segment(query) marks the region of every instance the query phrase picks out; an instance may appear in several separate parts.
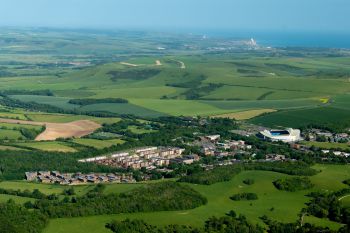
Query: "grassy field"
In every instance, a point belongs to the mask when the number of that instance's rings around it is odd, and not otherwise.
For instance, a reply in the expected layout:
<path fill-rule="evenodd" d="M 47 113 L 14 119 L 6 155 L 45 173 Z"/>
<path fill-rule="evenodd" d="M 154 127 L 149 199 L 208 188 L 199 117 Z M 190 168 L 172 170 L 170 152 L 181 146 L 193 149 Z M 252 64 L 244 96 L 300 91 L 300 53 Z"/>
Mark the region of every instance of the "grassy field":
<path fill-rule="evenodd" d="M 0 145 L 0 150 L 26 150 L 24 149 L 11 146 L 1 145 Z"/>
<path fill-rule="evenodd" d="M 113 146 L 114 145 L 120 144 L 124 143 L 124 141 L 119 139 L 103 140 L 91 139 L 85 138 L 81 138 L 79 139 L 73 139 L 73 142 L 84 146 L 88 146 L 93 147 L 99 149 L 101 149 Z"/>
<path fill-rule="evenodd" d="M 8 140 L 14 139 L 12 140 L 17 140 L 21 138 L 26 138 L 19 132 L 21 131 L 16 130 L 4 129 L 0 129 L 0 140 L 3 139 L 10 139 Z"/>
<path fill-rule="evenodd" d="M 20 124 L 4 123 L 0 123 L 0 128 L 14 130 L 19 130 L 20 128 L 33 129 L 40 131 L 41 130 L 41 126 L 28 125 Z"/>
<path fill-rule="evenodd" d="M 11 123 L 0 123 L 0 140 L 23 140 L 28 139 L 21 133 L 21 129 L 27 129 L 34 130 L 37 132 L 41 132 L 43 127 L 39 126 L 27 125 Z"/>
<path fill-rule="evenodd" d="M 157 130 L 148 129 L 136 126 L 129 126 L 128 129 L 129 130 L 133 133 L 138 134 L 142 134 L 155 132 Z"/>
<path fill-rule="evenodd" d="M 64 190 L 68 188 L 68 186 L 53 184 L 31 183 L 32 182 L 22 181 L 4 181 L 0 182 L 0 188 L 16 190 L 26 190 L 32 191 L 36 188 L 45 194 L 61 194 Z M 144 185 L 146 185 L 142 183 L 135 184 L 106 184 L 106 188 L 104 192 L 107 193 L 120 193 L 125 192 Z M 77 196 L 85 195 L 88 191 L 93 189 L 96 185 L 77 185 L 73 187 Z M 11 197 L 11 195 L 7 195 Z M 5 199 L 7 198 L 2 198 Z"/>
<path fill-rule="evenodd" d="M 26 113 L 26 115 L 30 120 L 35 121 L 43 122 L 62 123 L 66 123 L 79 120 L 90 120 L 101 124 L 106 123 L 110 124 L 111 123 L 115 123 L 121 120 L 119 119 L 121 118 L 101 118 L 83 115 L 79 115 L 59 114 L 42 114 Z"/>
<path fill-rule="evenodd" d="M 14 145 L 26 147 L 40 150 L 45 151 L 49 151 L 68 152 L 74 152 L 78 151 L 74 148 L 69 146 L 62 142 L 58 142 L 54 141 L 55 142 L 32 142 L 18 143 L 14 144 Z"/>
<path fill-rule="evenodd" d="M 32 190 L 36 189 L 40 190 L 43 193 L 48 195 L 51 194 L 62 194 L 62 192 L 68 187 L 66 186 L 58 185 L 54 184 L 50 184 L 32 183 L 24 181 L 2 181 L 4 182 L 0 182 L 0 188 L 18 190 L 25 190 L 34 191 Z M 85 194 L 85 193 L 93 188 L 93 186 L 89 185 L 80 185 L 74 187 L 75 193 L 79 196 Z"/>
<path fill-rule="evenodd" d="M 341 149 L 343 150 L 350 149 L 350 144 L 344 143 L 337 143 L 321 142 L 304 142 L 302 143 L 309 146 L 313 146 L 324 149 Z"/>
<path fill-rule="evenodd" d="M 302 109 L 306 108 L 317 107 L 321 103 L 319 99 L 292 99 L 288 100 L 271 100 L 249 101 L 233 101 L 235 100 L 229 101 L 199 101 L 202 103 L 208 104 L 217 108 L 228 111 L 232 111 L 232 109 L 236 111 L 243 111 L 253 109 L 273 109 L 277 110 L 294 109 Z"/>
<path fill-rule="evenodd" d="M 249 110 L 240 112 L 225 114 L 213 116 L 213 117 L 224 118 L 228 118 L 238 120 L 247 120 L 263 114 L 265 113 L 269 113 L 277 111 L 273 109 L 258 109 L 256 110 Z"/>
<path fill-rule="evenodd" d="M 65 187 L 58 185 L 41 184 L 37 183 L 31 183 L 24 181 L 2 181 L 4 182 L 0 182 L 0 188 L 18 190 L 18 189 L 23 190 L 27 190 L 25 189 L 32 191 L 35 189 L 39 189 L 42 192 L 46 194 L 54 194 L 52 193 L 59 194 L 63 192 L 64 188 Z"/>
<path fill-rule="evenodd" d="M 208 186 L 200 185 L 189 185 L 208 198 L 208 204 L 192 210 L 164 212 L 141 213 L 97 216 L 78 218 L 67 218 L 51 220 L 49 225 L 44 232 L 46 233 L 77 232 L 82 232 L 101 233 L 108 232 L 104 227 L 105 223 L 115 219 L 135 218 L 144 220 L 151 224 L 159 225 L 174 224 L 189 224 L 195 226 L 201 226 L 206 219 L 211 216 L 222 216 L 230 210 L 234 210 L 238 213 L 246 215 L 249 220 L 253 222 L 262 224 L 259 217 L 266 215 L 274 219 L 285 222 L 290 222 L 295 221 L 300 210 L 304 207 L 308 199 L 305 195 L 311 191 L 322 190 L 337 190 L 348 187 L 341 182 L 350 176 L 350 165 L 316 165 L 314 168 L 322 172 L 310 178 L 315 185 L 313 189 L 304 191 L 292 192 L 279 191 L 273 186 L 272 181 L 288 176 L 279 173 L 260 171 L 246 171 L 241 173 L 229 182 L 223 182 Z M 254 201 L 243 201 L 235 202 L 229 199 L 230 195 L 242 192 L 253 192 L 257 194 L 259 199 Z M 313 217 L 307 217 L 304 221 L 323 226 L 327 226 L 333 229 L 338 229 L 340 225 L 325 219 L 320 219 Z M 125 191 L 137 187 L 131 184 L 122 186 L 112 185 L 107 188 L 106 192 L 116 192 Z M 247 178 L 251 178 L 255 180 L 254 184 L 250 186 L 245 185 L 242 181 Z"/>
<path fill-rule="evenodd" d="M 133 99 L 130 100 L 133 104 L 143 106 L 158 112 L 162 112 L 169 115 L 179 116 L 183 115 L 192 116 L 203 115 L 207 115 L 227 113 L 233 110 L 220 109 L 214 106 L 209 105 L 209 104 L 194 100 L 172 100 L 150 99 Z"/>
<path fill-rule="evenodd" d="M 344 197 L 341 201 L 341 203 L 345 206 L 350 207 L 350 196 L 348 196 Z"/>
<path fill-rule="evenodd" d="M 37 102 L 39 103 L 52 105 L 60 108 L 67 109 L 72 109 L 80 107 L 72 104 L 70 104 L 67 102 L 71 99 L 70 98 L 60 97 L 49 96 L 29 95 L 13 95 L 9 97 L 11 97 L 25 102 Z"/>
<path fill-rule="evenodd" d="M 338 108 L 330 107 L 325 107 L 309 108 L 303 109 L 285 110 L 257 117 L 251 120 L 252 123 L 262 125 L 273 127 L 280 126 L 296 127 L 300 127 L 305 126 L 312 123 L 315 124 L 325 125 L 332 124 L 336 124 L 340 122 L 350 124 L 350 117 L 349 119 L 350 110 Z"/>
<path fill-rule="evenodd" d="M 284 109 L 280 111 L 273 113 L 257 117 L 251 120 L 252 123 L 265 125 L 268 126 L 281 126 L 300 127 L 311 123 L 316 124 L 326 125 L 331 124 L 350 124 L 350 117 L 349 119 L 350 111 L 350 94 L 344 94 L 342 95 L 338 95 L 331 99 L 329 104 L 325 104 L 328 106 L 314 107 L 310 107 L 303 109 Z"/>
<path fill-rule="evenodd" d="M 23 120 L 27 120 L 27 118 L 22 114 L 18 113 L 6 112 L 1 112 L 0 110 L 0 118 L 7 118 L 14 119 Z"/>
<path fill-rule="evenodd" d="M 32 198 L 31 198 L 15 196 L 12 195 L 0 194 L 0 202 L 5 202 L 9 200 L 10 199 L 11 199 L 16 202 L 14 203 L 20 204 L 24 204 L 26 202 L 30 201 L 34 202 L 36 200 Z"/>
<path fill-rule="evenodd" d="M 129 104 L 108 103 L 104 103 L 106 104 L 94 104 L 82 107 L 81 110 L 86 111 L 108 111 L 113 113 L 122 114 L 130 114 L 139 116 L 144 117 L 157 117 L 166 115 L 167 114 L 150 109 L 133 104 L 127 103 Z"/>

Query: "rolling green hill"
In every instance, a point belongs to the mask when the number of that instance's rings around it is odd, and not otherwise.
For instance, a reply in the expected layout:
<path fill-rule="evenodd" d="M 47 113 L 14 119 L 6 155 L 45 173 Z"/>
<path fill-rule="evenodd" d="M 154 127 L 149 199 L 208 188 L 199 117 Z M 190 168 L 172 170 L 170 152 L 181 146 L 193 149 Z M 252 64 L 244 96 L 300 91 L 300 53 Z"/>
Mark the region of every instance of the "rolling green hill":
<path fill-rule="evenodd" d="M 10 78 L 2 78 L 0 89 L 5 90 L 51 90 L 55 96 L 21 95 L 17 94 L 9 97 L 28 102 L 35 102 L 52 105 L 64 109 L 78 109 L 84 111 L 94 111 L 111 112 L 119 114 L 130 114 L 146 117 L 153 117 L 165 115 L 215 115 L 240 111 L 266 108 L 280 110 L 291 110 L 280 113 L 272 113 L 271 115 L 287 114 L 291 119 L 296 109 L 309 108 L 313 109 L 326 103 L 328 99 L 334 100 L 327 103 L 330 107 L 328 112 L 332 112 L 334 104 L 338 108 L 342 108 L 346 115 L 348 110 L 348 102 L 344 100 L 344 95 L 350 91 L 350 83 L 345 76 L 350 70 L 350 65 L 346 62 L 346 58 L 325 58 L 321 56 L 314 58 L 295 58 L 283 57 L 277 58 L 269 57 L 263 58 L 251 56 L 249 59 L 232 56 L 199 55 L 190 57 L 148 57 L 130 60 L 124 63 L 110 63 L 86 68 L 55 77 Z M 129 100 L 129 104 L 107 103 L 102 103 L 83 106 L 79 106 L 67 103 L 72 98 L 123 98 Z M 312 116 L 317 112 L 309 111 L 306 116 Z M 185 68 L 179 66 L 178 61 L 185 63 Z M 155 66 L 156 59 L 160 61 L 162 65 Z M 259 120 L 260 123 L 268 124 L 267 121 Z M 340 71 L 338 63 L 342 63 Z"/>

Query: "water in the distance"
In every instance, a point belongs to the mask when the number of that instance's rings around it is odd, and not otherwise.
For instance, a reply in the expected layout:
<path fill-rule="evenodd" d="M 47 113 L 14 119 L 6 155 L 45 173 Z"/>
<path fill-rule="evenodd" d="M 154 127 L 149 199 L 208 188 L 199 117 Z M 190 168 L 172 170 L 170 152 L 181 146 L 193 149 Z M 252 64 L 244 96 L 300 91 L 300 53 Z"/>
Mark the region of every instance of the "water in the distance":
<path fill-rule="evenodd" d="M 281 31 L 277 32 L 269 31 L 210 31 L 205 33 L 207 34 L 205 35 L 218 37 L 237 38 L 254 38 L 258 44 L 265 46 L 278 47 L 311 47 L 334 48 L 350 48 L 350 32 L 346 33 L 347 32 L 299 32 Z"/>

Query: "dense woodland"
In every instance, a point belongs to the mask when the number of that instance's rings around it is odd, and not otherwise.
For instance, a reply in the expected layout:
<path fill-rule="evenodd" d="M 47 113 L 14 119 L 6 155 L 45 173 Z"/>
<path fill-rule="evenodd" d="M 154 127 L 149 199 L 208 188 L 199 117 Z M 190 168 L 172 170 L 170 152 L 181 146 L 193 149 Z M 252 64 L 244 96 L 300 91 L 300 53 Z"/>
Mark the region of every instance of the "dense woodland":
<path fill-rule="evenodd" d="M 34 211 L 28 210 L 21 206 L 17 205 L 11 200 L 6 203 L 0 203 L 0 227 L 1 233 L 40 233 L 48 223 L 48 217 L 38 211 Z"/>
<path fill-rule="evenodd" d="M 146 186 L 138 188 L 129 192 L 120 194 L 103 194 L 103 185 L 99 185 L 93 190 L 81 197 L 66 198 L 62 200 L 55 200 L 41 199 L 35 202 L 33 207 L 50 218 L 72 217 L 96 215 L 141 212 L 164 211 L 179 210 L 192 209 L 207 203 L 207 199 L 191 188 L 190 187 L 173 182 L 161 182 L 154 184 L 150 184 Z"/>

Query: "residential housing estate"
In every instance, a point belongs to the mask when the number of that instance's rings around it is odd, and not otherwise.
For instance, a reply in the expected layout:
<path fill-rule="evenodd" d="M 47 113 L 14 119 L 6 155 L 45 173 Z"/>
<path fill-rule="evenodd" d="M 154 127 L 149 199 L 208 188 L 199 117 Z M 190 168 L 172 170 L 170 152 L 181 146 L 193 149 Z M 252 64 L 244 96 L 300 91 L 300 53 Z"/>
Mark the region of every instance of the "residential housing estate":
<path fill-rule="evenodd" d="M 132 174 L 118 173 L 92 173 L 88 174 L 76 173 L 61 173 L 58 171 L 40 171 L 38 172 L 26 172 L 25 175 L 27 181 L 34 181 L 44 183 L 52 184 L 71 185 L 75 185 L 91 183 L 131 183 L 136 182 Z"/>
<path fill-rule="evenodd" d="M 183 157 L 182 154 L 184 151 L 184 149 L 175 147 L 148 147 L 144 148 L 141 148 L 126 152 L 121 152 L 110 155 L 96 157 L 79 160 L 79 162 L 90 163 L 90 162 L 102 165 L 114 167 L 129 168 L 138 169 L 145 168 L 149 170 L 152 170 L 160 166 L 165 166 L 169 165 L 172 160 Z M 190 160 L 186 160 L 187 164 Z"/>

